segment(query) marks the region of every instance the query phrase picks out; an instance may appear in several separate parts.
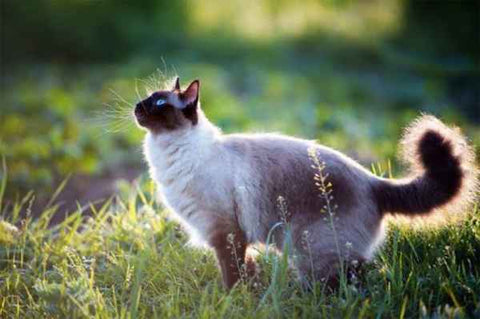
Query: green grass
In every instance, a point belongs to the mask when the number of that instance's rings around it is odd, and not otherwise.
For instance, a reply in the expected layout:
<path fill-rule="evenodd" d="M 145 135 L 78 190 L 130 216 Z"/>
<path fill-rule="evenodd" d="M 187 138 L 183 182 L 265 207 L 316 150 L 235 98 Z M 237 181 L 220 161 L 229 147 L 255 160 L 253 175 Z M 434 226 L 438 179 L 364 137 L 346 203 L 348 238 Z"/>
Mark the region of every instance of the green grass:
<path fill-rule="evenodd" d="M 230 292 L 223 290 L 212 252 L 188 247 L 186 236 L 175 223 L 166 219 L 167 213 L 153 201 L 153 184 L 147 183 L 142 187 L 131 187 L 95 209 L 91 217 L 82 216 L 81 206 L 60 224 L 49 228 L 49 222 L 58 207 L 54 205 L 45 208 L 40 218 L 34 220 L 29 214 L 29 208 L 35 197 L 30 193 L 19 202 L 1 205 L 0 234 L 0 318 L 80 318 L 87 317 L 110 318 L 194 317 L 209 318 L 336 317 L 340 318 L 383 317 L 475 317 L 480 315 L 480 219 L 478 207 L 471 211 L 462 221 L 437 227 L 414 228 L 403 225 L 391 225 L 386 242 L 357 285 L 347 285 L 328 295 L 320 283 L 310 292 L 302 291 L 284 257 L 264 252 L 259 254 L 258 261 L 262 269 L 260 277 L 256 282 L 242 283 Z M 5 177 L 0 186 L 0 195 L 5 191 Z"/>

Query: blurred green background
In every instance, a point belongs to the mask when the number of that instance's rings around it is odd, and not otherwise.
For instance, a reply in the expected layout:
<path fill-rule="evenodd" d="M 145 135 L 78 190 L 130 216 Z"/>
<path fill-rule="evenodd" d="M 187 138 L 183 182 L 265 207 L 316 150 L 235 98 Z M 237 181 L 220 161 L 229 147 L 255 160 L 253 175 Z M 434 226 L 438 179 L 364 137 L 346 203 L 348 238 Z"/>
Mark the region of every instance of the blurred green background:
<path fill-rule="evenodd" d="M 226 132 L 243 131 L 276 131 L 317 140 L 347 153 L 365 164 L 393 161 L 395 170 L 402 168 L 394 161 L 401 128 L 423 111 L 432 113 L 451 123 L 459 125 L 479 148 L 480 142 L 480 10 L 478 1 L 349 0 L 299 1 L 274 0 L 262 1 L 240 0 L 179 1 L 47 0 L 27 1 L 3 0 L 1 7 L 1 78 L 0 155 L 6 158 L 9 179 L 8 196 L 14 198 L 34 189 L 40 199 L 47 198 L 65 176 L 72 176 L 62 198 L 67 204 L 77 199 L 84 202 L 107 196 L 112 192 L 118 179 L 131 180 L 146 170 L 141 151 L 142 131 L 136 128 L 130 115 L 130 107 L 163 79 L 179 74 L 184 85 L 191 79 L 200 78 L 202 82 L 202 105 L 209 118 Z"/>

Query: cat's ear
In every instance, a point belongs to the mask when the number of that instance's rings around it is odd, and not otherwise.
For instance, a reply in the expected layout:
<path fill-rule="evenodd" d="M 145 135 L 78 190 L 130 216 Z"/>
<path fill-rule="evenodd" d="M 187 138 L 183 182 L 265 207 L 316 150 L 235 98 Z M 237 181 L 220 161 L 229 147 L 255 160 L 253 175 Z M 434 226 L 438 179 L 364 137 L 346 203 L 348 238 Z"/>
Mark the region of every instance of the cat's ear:
<path fill-rule="evenodd" d="M 198 108 L 199 94 L 200 84 L 199 80 L 194 80 L 188 87 L 181 95 L 181 99 L 185 106 L 182 110 L 185 117 L 191 121 L 194 126 L 198 123 Z"/>
<path fill-rule="evenodd" d="M 179 77 L 176 77 L 175 83 L 173 88 L 174 92 L 175 90 L 180 91 L 180 81 Z"/>
<path fill-rule="evenodd" d="M 199 80 L 194 80 L 182 94 L 182 101 L 186 107 L 191 106 L 197 107 L 199 96 L 200 83 Z"/>

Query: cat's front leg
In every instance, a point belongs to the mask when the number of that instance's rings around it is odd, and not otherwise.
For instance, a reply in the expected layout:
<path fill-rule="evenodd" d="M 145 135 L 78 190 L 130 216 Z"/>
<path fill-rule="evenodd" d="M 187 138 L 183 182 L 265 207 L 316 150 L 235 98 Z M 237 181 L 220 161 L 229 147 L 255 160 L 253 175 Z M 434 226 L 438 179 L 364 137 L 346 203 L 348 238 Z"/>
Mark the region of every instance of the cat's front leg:
<path fill-rule="evenodd" d="M 225 225 L 218 225 L 214 233 L 210 237 L 209 244 L 214 248 L 220 270 L 221 270 L 224 286 L 229 289 L 233 287 L 240 279 L 242 279 L 248 275 L 247 265 L 245 263 L 245 259 L 246 249 L 248 245 L 244 234 L 238 227 L 229 227 Z"/>

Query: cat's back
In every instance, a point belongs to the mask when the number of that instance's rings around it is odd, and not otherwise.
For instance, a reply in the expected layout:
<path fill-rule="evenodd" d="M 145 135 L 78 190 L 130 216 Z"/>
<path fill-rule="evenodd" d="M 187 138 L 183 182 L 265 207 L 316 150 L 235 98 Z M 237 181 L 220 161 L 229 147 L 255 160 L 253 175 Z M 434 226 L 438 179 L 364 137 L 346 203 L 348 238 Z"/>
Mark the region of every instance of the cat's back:
<path fill-rule="evenodd" d="M 313 163 L 313 155 L 321 162 L 325 163 L 327 169 L 331 170 L 342 169 L 346 168 L 352 171 L 358 171 L 358 175 L 370 174 L 359 164 L 347 156 L 327 146 L 321 145 L 314 141 L 272 133 L 265 134 L 233 134 L 224 136 L 223 144 L 227 152 L 231 152 L 232 155 L 255 164 L 259 164 L 286 165 L 296 163 L 300 165 L 308 165 L 309 168 Z"/>
<path fill-rule="evenodd" d="M 299 197 L 303 200 L 313 197 L 318 198 L 318 188 L 315 184 L 315 174 L 323 174 L 328 177 L 327 181 L 331 183 L 339 198 L 347 197 L 351 201 L 354 197 L 368 195 L 371 174 L 355 161 L 335 150 L 318 144 L 314 141 L 285 136 L 278 134 L 236 134 L 225 136 L 223 143 L 226 149 L 244 169 L 250 172 L 249 177 L 257 180 L 265 191 L 270 192 L 270 199 L 280 196 Z M 320 173 L 317 168 L 312 167 L 315 159 L 325 167 Z"/>

